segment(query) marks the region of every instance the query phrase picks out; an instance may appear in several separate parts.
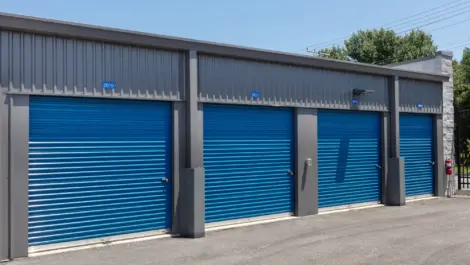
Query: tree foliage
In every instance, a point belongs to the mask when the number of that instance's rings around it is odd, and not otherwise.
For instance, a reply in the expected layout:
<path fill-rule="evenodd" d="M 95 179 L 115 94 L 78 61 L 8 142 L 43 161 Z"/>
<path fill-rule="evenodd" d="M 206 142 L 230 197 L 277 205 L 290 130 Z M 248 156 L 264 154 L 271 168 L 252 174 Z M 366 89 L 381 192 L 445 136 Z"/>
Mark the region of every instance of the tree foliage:
<path fill-rule="evenodd" d="M 435 55 L 436 51 L 437 51 L 437 47 L 434 43 L 431 35 L 424 32 L 420 30 L 413 30 L 407 34 L 402 37 L 400 43 L 398 52 L 397 61 L 403 61 L 415 59 Z"/>
<path fill-rule="evenodd" d="M 320 56 L 332 59 L 341 60 L 349 60 L 348 51 L 344 48 L 340 46 L 336 46 L 336 45 L 330 48 L 325 48 L 319 51 L 319 54 Z"/>
<path fill-rule="evenodd" d="M 355 33 L 347 40 L 345 41 L 345 45 L 350 57 L 358 61 L 359 62 L 377 64 L 386 64 L 396 62 L 396 57 L 400 41 L 400 39 L 393 30 L 379 29 L 381 30 L 362 30 Z"/>
<path fill-rule="evenodd" d="M 461 110 L 465 110 L 470 109 L 470 48 L 464 48 L 462 58 L 460 62 L 453 60 L 453 71 L 454 93 L 454 98 L 456 106 Z"/>
<path fill-rule="evenodd" d="M 345 40 L 344 46 L 334 46 L 331 48 L 327 48 L 320 50 L 319 55 L 326 58 L 345 60 L 354 60 L 359 62 L 382 65 L 434 55 L 437 50 L 437 46 L 434 43 L 431 35 L 419 30 L 414 30 L 402 36 L 392 30 L 381 28 L 382 29 L 365 30 L 361 30 L 351 35 L 349 39 Z"/>
<path fill-rule="evenodd" d="M 459 142 L 455 142 L 456 145 L 455 148 L 460 148 L 466 146 L 470 153 L 470 142 L 467 137 L 470 135 L 470 127 L 468 126 L 470 123 L 470 49 L 464 48 L 462 58 L 460 62 L 453 60 L 453 73 L 454 95 L 454 103 L 456 114 L 455 121 L 456 127 L 461 137 Z"/>

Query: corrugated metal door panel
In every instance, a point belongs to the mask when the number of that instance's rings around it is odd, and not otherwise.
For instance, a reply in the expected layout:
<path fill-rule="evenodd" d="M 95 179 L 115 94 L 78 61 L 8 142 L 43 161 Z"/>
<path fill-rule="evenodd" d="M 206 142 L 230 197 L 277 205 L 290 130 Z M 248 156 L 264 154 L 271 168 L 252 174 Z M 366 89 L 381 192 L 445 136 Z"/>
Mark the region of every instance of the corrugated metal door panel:
<path fill-rule="evenodd" d="M 406 196 L 414 196 L 434 193 L 434 169 L 431 163 L 434 161 L 433 142 L 433 121 L 431 115 L 415 114 L 400 114 L 400 156 L 404 158 L 405 166 L 405 190 Z"/>
<path fill-rule="evenodd" d="M 319 110 L 318 115 L 318 177 L 319 207 L 327 207 L 377 201 L 381 201 L 381 169 L 376 166 L 381 164 L 381 122 L 380 113 Z"/>
<path fill-rule="evenodd" d="M 291 109 L 219 105 L 204 105 L 204 162 L 206 182 L 206 222 L 211 222 L 238 219 L 280 213 L 293 212 L 293 177 L 287 172 L 293 169 L 293 113 Z"/>
<path fill-rule="evenodd" d="M 169 228 L 171 221 L 170 213 L 171 199 L 171 183 L 162 182 L 162 178 L 171 179 L 171 104 L 159 102 L 49 97 L 31 97 L 30 104 L 29 181 L 29 246 L 40 245 Z"/>

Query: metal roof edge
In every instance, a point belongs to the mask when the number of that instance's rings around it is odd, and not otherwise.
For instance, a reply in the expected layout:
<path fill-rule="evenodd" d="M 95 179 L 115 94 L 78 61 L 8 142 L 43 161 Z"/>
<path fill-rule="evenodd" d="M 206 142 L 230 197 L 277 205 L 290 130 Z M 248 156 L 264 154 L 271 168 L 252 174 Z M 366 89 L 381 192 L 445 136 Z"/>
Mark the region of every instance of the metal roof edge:
<path fill-rule="evenodd" d="M 286 64 L 343 71 L 367 74 L 387 76 L 397 76 L 406 78 L 438 82 L 446 81 L 449 79 L 449 75 L 435 74 L 405 70 L 383 66 L 321 58 L 290 53 L 281 52 L 210 42 L 132 31 L 112 28 L 33 17 L 0 12 L 0 29 L 58 36 L 116 43 L 139 46 L 151 47 L 170 50 L 182 50 L 184 51 L 195 50 L 200 53 L 219 56 Z"/>

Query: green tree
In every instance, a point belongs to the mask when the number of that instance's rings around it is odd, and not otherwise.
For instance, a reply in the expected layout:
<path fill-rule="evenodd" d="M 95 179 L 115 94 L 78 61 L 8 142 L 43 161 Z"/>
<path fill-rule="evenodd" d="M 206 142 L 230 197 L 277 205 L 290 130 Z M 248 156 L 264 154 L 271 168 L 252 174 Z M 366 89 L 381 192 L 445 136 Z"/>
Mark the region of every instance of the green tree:
<path fill-rule="evenodd" d="M 335 59 L 346 60 L 351 59 L 359 62 L 382 65 L 434 55 L 437 50 L 437 46 L 434 43 L 431 35 L 419 30 L 414 30 L 402 36 L 392 30 L 381 28 L 382 29 L 365 30 L 361 30 L 351 35 L 350 38 L 344 41 L 344 46 L 335 46 L 320 50 L 319 55 L 323 57 Z"/>
<path fill-rule="evenodd" d="M 463 110 L 470 109 L 470 48 L 464 48 L 462 58 L 460 62 L 457 62 L 455 59 L 453 62 L 453 72 L 454 92 L 454 96 L 455 104 L 458 109 Z"/>
<path fill-rule="evenodd" d="M 339 60 L 349 60 L 348 51 L 344 48 L 340 46 L 335 45 L 334 47 L 321 49 L 318 53 L 319 56 L 322 57 Z"/>
<path fill-rule="evenodd" d="M 394 31 L 383 29 L 378 30 L 377 29 L 371 30 L 362 30 L 352 34 L 350 38 L 345 41 L 345 46 L 349 56 L 359 62 L 377 64 L 385 64 L 397 62 L 396 57 L 400 41 L 400 39 Z"/>
<path fill-rule="evenodd" d="M 396 58 L 397 61 L 404 61 L 429 56 L 433 56 L 437 50 L 437 47 L 434 43 L 431 35 L 424 32 L 420 30 L 414 30 L 400 38 L 400 42 Z"/>

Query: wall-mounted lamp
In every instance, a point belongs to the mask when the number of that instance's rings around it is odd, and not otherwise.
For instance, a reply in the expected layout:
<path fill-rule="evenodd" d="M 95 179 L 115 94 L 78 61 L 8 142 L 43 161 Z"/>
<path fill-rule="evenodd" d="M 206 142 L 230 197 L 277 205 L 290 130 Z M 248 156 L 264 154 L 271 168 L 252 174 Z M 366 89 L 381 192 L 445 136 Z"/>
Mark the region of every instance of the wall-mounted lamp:
<path fill-rule="evenodd" d="M 353 89 L 353 95 L 356 96 L 360 96 L 366 94 L 372 93 L 376 92 L 374 90 L 358 89 Z"/>

